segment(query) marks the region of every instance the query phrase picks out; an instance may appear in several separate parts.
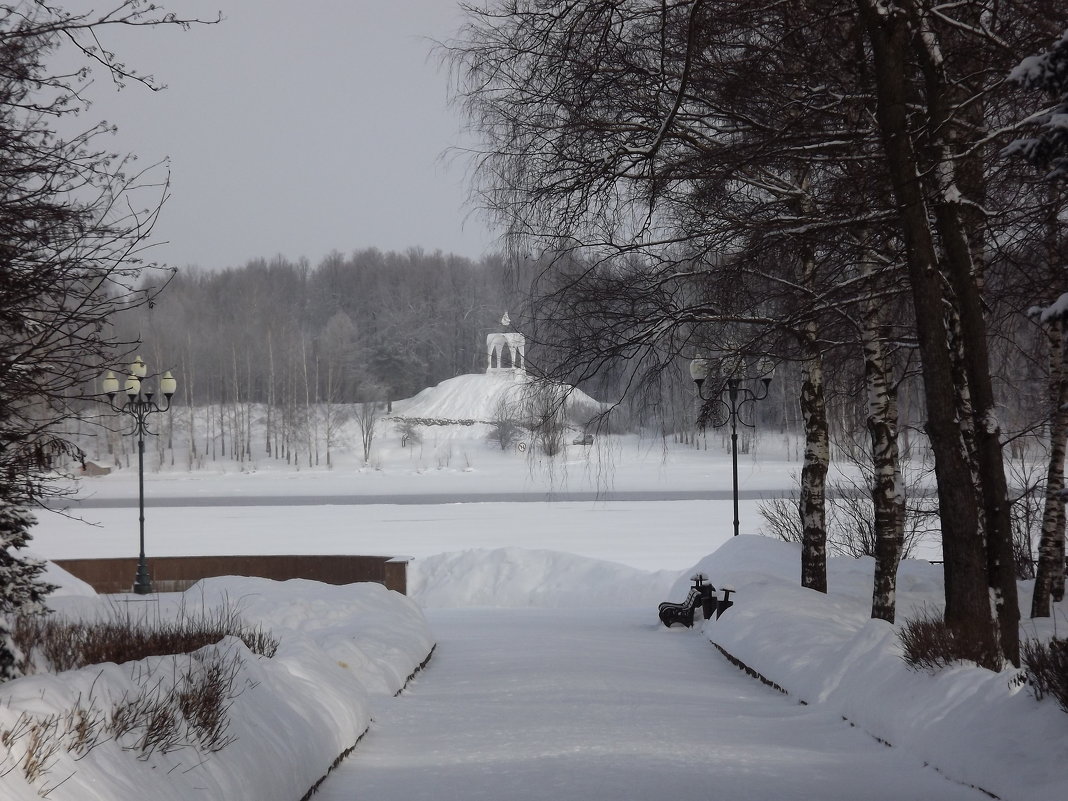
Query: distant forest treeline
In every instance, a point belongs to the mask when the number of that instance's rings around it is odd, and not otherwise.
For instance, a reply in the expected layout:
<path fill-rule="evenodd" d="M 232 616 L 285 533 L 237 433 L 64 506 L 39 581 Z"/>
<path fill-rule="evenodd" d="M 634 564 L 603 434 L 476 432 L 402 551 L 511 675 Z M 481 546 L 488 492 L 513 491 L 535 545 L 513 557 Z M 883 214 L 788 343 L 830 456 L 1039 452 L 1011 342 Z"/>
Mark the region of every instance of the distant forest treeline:
<path fill-rule="evenodd" d="M 333 252 L 316 266 L 280 257 L 217 271 L 187 269 L 178 271 L 155 301 L 116 320 L 119 337 L 142 343 L 139 351 L 154 372 L 172 369 L 180 384 L 176 401 L 187 406 L 260 403 L 283 410 L 323 403 L 387 402 L 411 396 L 446 379 L 486 369 L 485 340 L 487 333 L 502 330 L 501 317 L 507 311 L 521 326 L 540 267 L 533 262 L 516 266 L 497 254 L 478 260 L 416 249 L 400 253 L 366 249 L 347 256 Z M 624 428 L 649 428 L 664 433 L 693 430 L 697 403 L 684 361 L 653 385 L 633 385 L 627 364 L 608 364 L 581 387 L 601 401 L 624 400 L 614 417 Z M 1003 385 L 1032 389 L 1003 411 L 1003 423 L 1010 432 L 1029 430 L 1042 415 L 1033 406 L 1044 378 L 1034 356 L 1006 346 L 1007 338 L 998 338 L 993 366 Z M 827 377 L 832 433 L 850 443 L 863 438 L 867 410 L 859 388 L 863 365 L 839 360 Z M 787 361 L 779 365 L 769 398 L 751 415 L 762 424 L 784 432 L 800 427 L 796 398 L 800 379 L 799 367 Z M 923 404 L 916 377 L 908 374 L 898 389 L 905 450 L 910 446 L 910 427 L 922 423 Z M 537 342 L 527 340 L 527 364 L 537 366 L 541 358 Z"/>
<path fill-rule="evenodd" d="M 506 270 L 500 257 L 491 256 L 478 261 L 415 249 L 399 253 L 367 249 L 345 256 L 334 252 L 316 266 L 283 258 L 250 261 L 243 267 L 212 271 L 192 269 L 179 271 L 152 305 L 139 308 L 116 323 L 121 337 L 143 343 L 139 351 L 153 371 L 173 370 L 179 382 L 178 400 L 188 404 L 254 402 L 281 405 L 312 402 L 341 403 L 396 400 L 456 375 L 485 370 L 485 334 L 501 329 L 500 317 L 524 297 L 515 274 Z"/>

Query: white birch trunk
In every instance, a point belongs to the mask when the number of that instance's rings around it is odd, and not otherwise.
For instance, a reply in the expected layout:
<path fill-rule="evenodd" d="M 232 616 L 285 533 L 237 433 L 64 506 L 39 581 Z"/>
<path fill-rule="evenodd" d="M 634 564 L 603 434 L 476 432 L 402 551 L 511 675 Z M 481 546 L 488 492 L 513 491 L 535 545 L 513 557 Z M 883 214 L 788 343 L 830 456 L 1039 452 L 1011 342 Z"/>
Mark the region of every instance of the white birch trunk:
<path fill-rule="evenodd" d="M 1064 338 L 1065 326 L 1062 320 L 1056 319 L 1047 323 L 1046 332 L 1049 344 L 1050 377 L 1049 382 L 1049 398 L 1052 409 L 1050 423 L 1050 456 L 1047 473 L 1046 497 L 1038 556 L 1038 563 L 1032 600 L 1031 617 L 1050 617 L 1050 600 L 1063 600 L 1065 579 L 1065 523 L 1064 474 L 1068 436 L 1068 368 Z"/>
<path fill-rule="evenodd" d="M 805 344 L 809 352 L 803 366 L 800 400 L 800 407 L 805 433 L 805 447 L 800 486 L 799 512 L 802 526 L 802 550 L 801 583 L 803 587 L 823 592 L 827 592 L 826 555 L 826 507 L 825 502 L 826 480 L 830 457 L 829 436 L 826 411 L 822 357 L 817 347 L 815 323 L 805 330 Z"/>
<path fill-rule="evenodd" d="M 880 304 L 873 300 L 868 304 L 862 329 L 866 390 L 868 401 L 867 427 L 870 435 L 873 478 L 871 490 L 874 515 L 874 548 L 876 560 L 871 614 L 873 618 L 894 622 L 896 610 L 896 577 L 904 546 L 904 490 L 902 486 L 897 435 L 897 412 L 890 377 L 890 367 L 884 342 L 880 334 L 882 317 Z"/>

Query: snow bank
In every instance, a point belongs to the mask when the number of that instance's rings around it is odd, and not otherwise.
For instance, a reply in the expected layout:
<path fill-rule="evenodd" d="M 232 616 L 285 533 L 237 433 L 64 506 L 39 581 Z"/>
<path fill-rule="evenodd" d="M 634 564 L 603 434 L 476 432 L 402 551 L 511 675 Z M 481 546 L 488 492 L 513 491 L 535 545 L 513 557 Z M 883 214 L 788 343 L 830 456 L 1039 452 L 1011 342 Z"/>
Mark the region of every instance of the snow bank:
<path fill-rule="evenodd" d="M 516 405 L 520 402 L 526 382 L 524 375 L 519 380 L 511 374 L 468 374 L 455 377 L 423 390 L 411 398 L 393 403 L 393 414 L 398 416 L 444 420 L 470 420 L 489 421 L 498 416 L 498 404 Z"/>
<path fill-rule="evenodd" d="M 895 625 L 870 619 L 873 559 L 832 558 L 828 564 L 829 593 L 825 595 L 800 588 L 800 546 L 762 537 L 735 537 L 689 570 L 648 572 L 605 561 L 556 552 L 511 548 L 458 551 L 413 562 L 410 587 L 414 598 L 427 608 L 474 606 L 515 607 L 628 607 L 655 624 L 658 601 L 685 598 L 695 569 L 707 573 L 714 586 L 734 586 L 736 604 L 718 621 L 705 622 L 703 632 L 711 641 L 799 699 L 841 715 L 870 734 L 927 762 L 956 782 L 980 787 L 1012 801 L 1043 801 L 1064 796 L 1068 788 L 1068 718 L 1051 698 L 1037 703 L 1026 690 L 1013 685 L 1014 669 L 997 673 L 963 665 L 934 674 L 910 670 L 903 661 Z M 926 608 L 937 612 L 942 603 L 942 568 L 924 561 L 907 560 L 900 567 L 898 585 L 898 620 L 903 620 Z"/>
<path fill-rule="evenodd" d="M 46 794 L 54 801 L 120 801 L 137 797 L 169 801 L 252 798 L 258 801 L 297 801 L 328 771 L 335 758 L 355 743 L 370 723 L 369 700 L 372 695 L 396 693 L 434 645 L 421 612 L 412 601 L 375 583 L 335 586 L 305 581 L 276 582 L 264 579 L 230 577 L 205 580 L 182 594 L 101 598 L 69 597 L 49 601 L 59 613 L 86 618 L 105 616 L 115 611 L 164 620 L 180 611 L 227 604 L 251 624 L 260 624 L 281 641 L 278 652 L 270 659 L 252 654 L 233 637 L 210 649 L 239 655 L 243 663 L 235 684 L 241 691 L 229 710 L 232 745 L 206 756 L 189 746 L 165 754 L 155 751 L 142 760 L 130 747 L 137 736 L 101 742 L 79 758 L 62 748 L 48 757 L 48 770 L 33 782 L 26 780 L 22 767 L 32 737 L 18 736 L 9 748 L 0 745 L 0 763 L 5 801 L 30 801 Z M 167 686 L 176 673 L 174 658 L 164 657 L 121 665 L 110 664 L 54 675 L 30 676 L 0 685 L 0 730 L 17 730 L 23 714 L 39 719 L 61 715 L 80 704 L 110 710 L 114 702 L 137 695 L 147 680 Z"/>
<path fill-rule="evenodd" d="M 733 539 L 697 565 L 716 586 L 734 585 L 737 604 L 719 620 L 705 623 L 704 632 L 710 640 L 799 699 L 830 708 L 874 736 L 915 754 L 957 782 L 974 785 L 1014 801 L 1045 801 L 1068 793 L 1068 745 L 1065 740 L 1068 718 L 1050 698 L 1038 704 L 1026 690 L 1013 686 L 1014 669 L 996 673 L 964 665 L 932 674 L 910 670 L 903 662 L 894 624 L 869 619 L 872 560 L 831 559 L 827 596 L 799 587 L 799 546 L 765 538 L 745 536 Z M 907 562 L 902 565 L 899 596 L 899 622 L 918 606 L 940 607 L 941 570 L 930 564 Z M 688 582 L 682 578 L 673 591 L 681 596 Z"/>
<path fill-rule="evenodd" d="M 448 608 L 481 606 L 558 608 L 575 607 L 654 607 L 667 597 L 667 592 L 678 577 L 678 571 L 645 571 L 612 562 L 546 550 L 531 550 L 513 547 L 488 550 L 477 549 L 437 555 L 413 562 L 409 567 L 409 590 L 412 598 L 425 608 Z"/>
<path fill-rule="evenodd" d="M 57 587 L 54 594 L 58 596 L 95 596 L 96 592 L 91 585 L 75 576 L 52 562 L 45 560 L 37 554 L 27 551 L 26 554 L 29 558 L 38 559 L 45 562 L 46 568 L 41 580 Z"/>
<path fill-rule="evenodd" d="M 148 797 L 169 801 L 193 797 L 297 800 L 367 728 L 369 699 L 394 692 L 428 653 L 433 643 L 417 603 L 429 608 L 472 606 L 626 608 L 655 628 L 658 601 L 684 598 L 695 568 L 707 573 L 715 586 L 734 586 L 736 605 L 717 621 L 704 623 L 703 635 L 798 699 L 845 717 L 865 731 L 929 763 L 954 781 L 975 785 L 1012 801 L 1046 801 L 1068 793 L 1068 718 L 1051 698 L 1037 703 L 1026 690 L 1011 685 L 1016 671 L 996 673 L 964 665 L 934 674 L 912 671 L 903 663 L 894 625 L 869 619 L 873 560 L 830 559 L 828 595 L 799 588 L 800 547 L 768 538 L 741 535 L 685 571 L 644 571 L 613 562 L 551 551 L 518 548 L 474 549 L 420 558 L 409 567 L 410 599 L 373 584 L 337 587 L 310 582 L 228 578 L 207 580 L 184 594 L 122 600 L 135 614 L 170 615 L 179 607 L 230 602 L 249 622 L 262 624 L 282 639 L 275 658 L 261 659 L 241 650 L 246 666 L 239 679 L 245 689 L 232 708 L 233 745 L 205 760 L 188 748 L 142 761 L 115 742 L 103 742 L 78 761 L 64 752 L 54 754 L 48 775 L 30 785 L 19 768 L 27 737 L 0 751 L 5 801 L 31 801 L 50 788 L 49 799 L 91 801 Z M 136 690 L 138 674 L 167 672 L 166 660 L 150 664 L 109 665 L 53 676 L 29 677 L 0 686 L 0 730 L 12 728 L 23 711 L 40 717 L 72 708 L 80 698 L 116 698 Z M 899 620 L 942 603 L 941 567 L 907 560 L 899 572 Z M 57 610 L 84 616 L 102 614 L 103 600 L 71 596 L 52 601 Z M 219 647 L 244 649 L 232 640 Z"/>

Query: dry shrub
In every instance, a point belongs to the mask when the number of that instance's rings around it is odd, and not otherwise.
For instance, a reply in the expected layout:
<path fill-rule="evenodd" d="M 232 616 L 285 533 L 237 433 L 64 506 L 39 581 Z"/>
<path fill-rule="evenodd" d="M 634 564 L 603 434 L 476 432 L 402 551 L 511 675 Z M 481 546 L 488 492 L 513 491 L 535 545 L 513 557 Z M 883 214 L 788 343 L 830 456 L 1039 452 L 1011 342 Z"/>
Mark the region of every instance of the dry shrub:
<path fill-rule="evenodd" d="M 992 641 L 992 621 L 971 621 L 962 625 L 950 626 L 939 616 L 923 611 L 919 617 L 905 621 L 898 634 L 903 647 L 902 659 L 913 669 L 934 672 L 961 662 L 971 662 L 996 670 L 1002 667 L 1001 655 L 989 653 L 986 644 Z"/>
<path fill-rule="evenodd" d="M 217 658 L 201 662 L 199 669 L 186 671 L 182 678 L 182 684 L 177 693 L 177 708 L 200 744 L 201 750 L 213 752 L 220 750 L 233 741 L 227 734 L 229 725 L 228 710 L 240 692 L 234 687 L 241 664 L 238 659 L 226 660 Z"/>
<path fill-rule="evenodd" d="M 103 663 L 131 663 L 136 689 L 117 699 L 80 696 L 71 710 L 43 717 L 23 713 L 11 727 L 0 730 L 0 745 L 9 750 L 29 782 L 46 775 L 58 750 L 68 751 L 79 759 L 103 741 L 114 739 L 144 760 L 156 751 L 165 753 L 189 746 L 202 753 L 217 752 L 231 743 L 228 712 L 234 701 L 250 684 L 239 685 L 242 651 L 234 647 L 209 648 L 228 637 L 240 638 L 251 652 L 270 658 L 277 652 L 278 640 L 258 626 L 247 625 L 230 605 L 188 616 L 184 612 L 175 620 L 135 621 L 113 608 L 111 619 L 94 622 L 71 621 L 53 616 L 18 617 L 13 635 L 26 658 L 24 673 L 43 663 L 49 670 L 62 671 Z"/>
<path fill-rule="evenodd" d="M 61 748 L 57 738 L 59 715 L 52 715 L 42 718 L 35 718 L 24 715 L 16 723 L 15 727 L 28 741 L 19 763 L 27 780 L 31 781 L 45 774 L 51 765 L 53 755 Z"/>
<path fill-rule="evenodd" d="M 101 743 L 113 739 L 145 761 L 153 752 L 167 753 L 184 748 L 192 748 L 203 754 L 219 751 L 235 740 L 228 732 L 230 723 L 228 712 L 235 699 L 250 685 L 237 686 L 242 663 L 240 651 L 232 648 L 228 651 L 208 649 L 182 657 L 158 660 L 153 664 L 135 664 L 133 679 L 139 685 L 136 691 L 124 693 L 117 701 L 94 697 L 80 698 L 72 709 L 44 717 L 23 712 L 12 726 L 0 730 L 0 743 L 13 757 L 12 767 L 19 767 L 28 781 L 36 781 L 49 772 L 57 752 L 66 750 L 79 759 Z"/>
<path fill-rule="evenodd" d="M 1068 640 L 1055 637 L 1048 642 L 1028 640 L 1023 643 L 1021 656 L 1024 667 L 1021 679 L 1029 688 L 1036 700 L 1049 696 L 1055 697 L 1063 711 L 1068 712 Z"/>
<path fill-rule="evenodd" d="M 156 656 L 192 652 L 230 636 L 240 638 L 252 652 L 270 658 L 277 651 L 278 641 L 261 627 L 246 624 L 234 609 L 227 605 L 211 611 L 203 609 L 192 615 L 181 614 L 176 620 L 140 621 L 114 609 L 110 620 L 89 622 L 68 620 L 55 616 L 21 616 L 17 618 L 12 637 L 25 658 L 22 670 L 27 674 L 33 672 L 33 658 L 38 654 L 47 662 L 47 669 L 57 672 L 111 662 L 120 664 Z"/>

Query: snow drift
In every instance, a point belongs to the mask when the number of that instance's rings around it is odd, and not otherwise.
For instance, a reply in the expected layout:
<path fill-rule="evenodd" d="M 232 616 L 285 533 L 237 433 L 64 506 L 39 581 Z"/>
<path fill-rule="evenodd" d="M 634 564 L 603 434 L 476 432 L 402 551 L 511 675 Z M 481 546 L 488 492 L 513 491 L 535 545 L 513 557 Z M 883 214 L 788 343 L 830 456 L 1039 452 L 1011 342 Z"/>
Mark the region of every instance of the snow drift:
<path fill-rule="evenodd" d="M 716 585 L 734 585 L 738 604 L 719 620 L 704 623 L 704 634 L 715 644 L 804 702 L 828 707 L 872 735 L 931 764 L 949 778 L 1016 801 L 1046 801 L 1068 794 L 1068 764 L 1065 740 L 1068 718 L 1051 698 L 1039 703 L 1013 680 L 1019 672 L 1010 668 L 999 673 L 965 664 L 933 674 L 911 670 L 902 659 L 895 625 L 869 617 L 873 560 L 834 558 L 829 563 L 829 592 L 825 595 L 799 587 L 800 546 L 760 537 L 744 536 L 732 539 L 696 566 Z M 900 570 L 897 616 L 899 623 L 920 608 L 937 609 L 942 605 L 941 568 L 927 562 L 905 561 Z M 673 590 L 680 593 L 686 582 L 681 580 Z"/>
<path fill-rule="evenodd" d="M 122 664 L 105 664 L 53 675 L 32 675 L 0 685 L 0 732 L 8 732 L 9 745 L 0 745 L 0 771 L 4 801 L 34 801 L 44 795 L 55 801 L 114 801 L 134 797 L 170 801 L 253 798 L 259 801 L 296 801 L 327 773 L 335 759 L 354 744 L 370 724 L 370 698 L 395 694 L 434 646 L 421 611 L 412 601 L 377 584 L 334 586 L 305 581 L 276 582 L 264 579 L 227 577 L 202 581 L 185 593 L 155 596 L 69 597 L 49 601 L 59 613 L 79 619 L 107 616 L 117 604 L 130 614 L 168 619 L 182 607 L 236 607 L 248 624 L 259 624 L 281 640 L 277 654 L 270 659 L 250 653 L 241 641 L 231 637 L 208 650 L 222 649 L 241 658 L 242 666 L 234 683 L 239 692 L 229 709 L 231 745 L 207 755 L 190 746 L 140 755 L 135 745 L 137 732 L 101 741 L 82 755 L 60 747 L 47 756 L 47 769 L 30 781 L 25 774 L 26 761 L 44 753 L 26 730 L 26 722 L 60 720 L 54 741 L 64 742 L 63 716 L 79 706 L 107 713 L 115 703 L 138 695 L 145 683 L 167 687 L 177 673 L 173 656 Z"/>
<path fill-rule="evenodd" d="M 479 606 L 560 608 L 575 607 L 655 607 L 664 598 L 679 574 L 675 571 L 645 571 L 612 562 L 553 551 L 516 548 L 503 548 L 446 553 L 418 560 L 410 565 L 409 590 L 412 598 L 425 608 L 475 607 Z"/>

